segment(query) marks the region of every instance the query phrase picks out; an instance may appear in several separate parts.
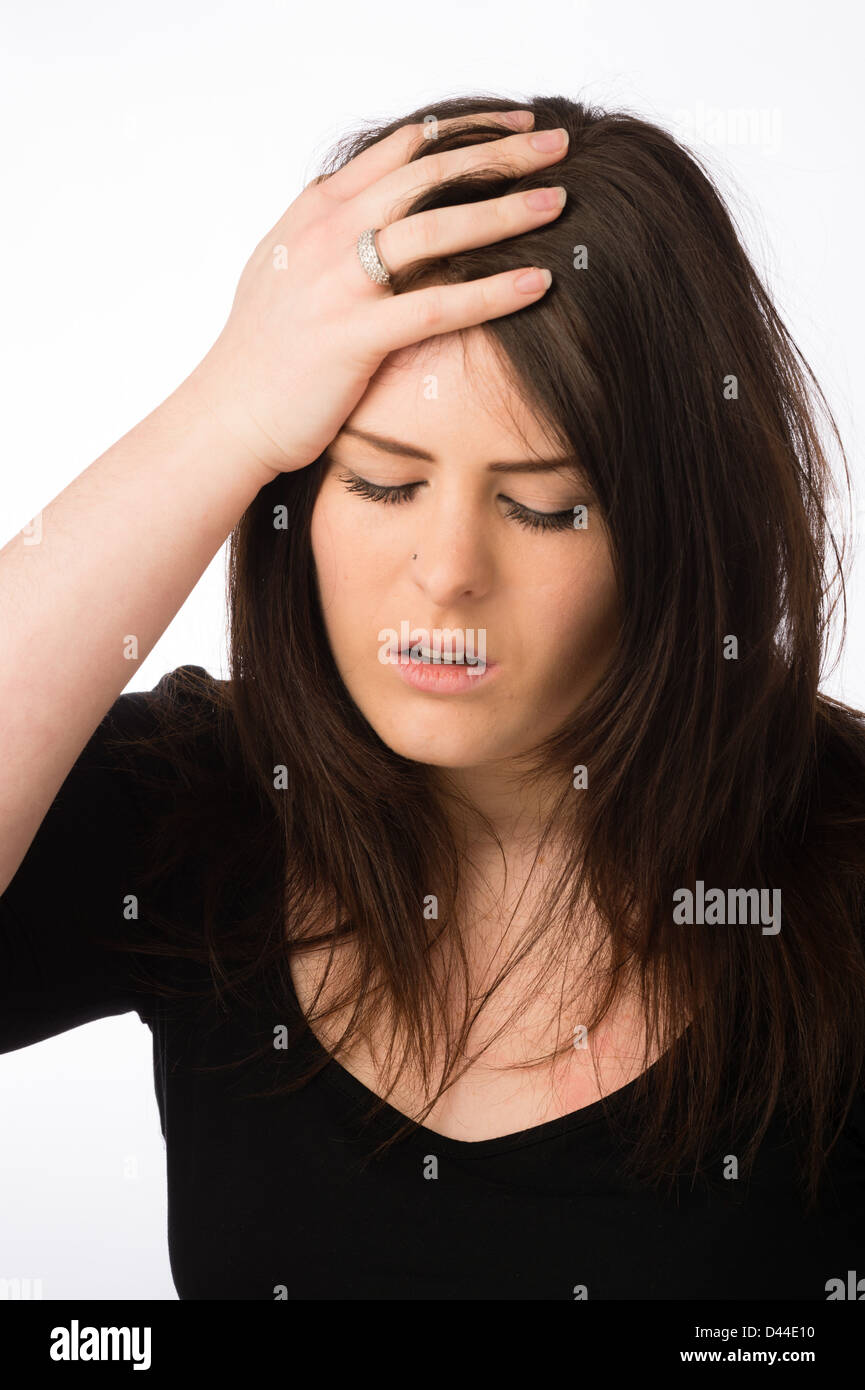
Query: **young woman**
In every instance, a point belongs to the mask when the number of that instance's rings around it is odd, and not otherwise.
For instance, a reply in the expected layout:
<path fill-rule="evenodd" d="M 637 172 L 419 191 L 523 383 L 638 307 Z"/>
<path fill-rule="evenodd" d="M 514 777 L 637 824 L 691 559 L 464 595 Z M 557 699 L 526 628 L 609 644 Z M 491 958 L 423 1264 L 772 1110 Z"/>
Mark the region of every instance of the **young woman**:
<path fill-rule="evenodd" d="M 45 508 L 38 534 L 14 537 L 0 554 L 3 601 L 0 1047 L 10 1051 L 95 1018 L 135 1009 L 153 1031 L 156 1086 L 167 1150 L 171 1265 L 180 1298 L 830 1299 L 859 1263 L 865 1237 L 863 717 L 817 690 L 828 620 L 831 476 L 817 417 L 829 410 L 745 254 L 717 192 L 693 158 L 657 126 L 551 96 L 509 125 L 501 99 L 450 99 L 345 142 L 252 253 L 218 341 L 180 387 Z M 148 692 L 120 693 L 229 534 L 230 680 L 182 666 Z"/>

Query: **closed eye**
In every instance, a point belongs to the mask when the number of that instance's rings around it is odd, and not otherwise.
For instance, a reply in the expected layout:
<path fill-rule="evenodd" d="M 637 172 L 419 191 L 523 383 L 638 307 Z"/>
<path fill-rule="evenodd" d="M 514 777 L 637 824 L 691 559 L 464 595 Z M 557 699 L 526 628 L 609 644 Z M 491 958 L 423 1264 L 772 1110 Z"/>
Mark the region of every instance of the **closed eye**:
<path fill-rule="evenodd" d="M 339 477 L 348 491 L 353 492 L 369 500 L 386 504 L 397 504 L 411 500 L 421 483 L 417 482 L 388 487 L 374 484 L 354 474 Z M 560 530 L 572 527 L 574 522 L 574 508 L 552 513 L 538 512 L 527 508 L 502 494 L 498 494 L 509 504 L 505 515 L 531 530 Z"/>

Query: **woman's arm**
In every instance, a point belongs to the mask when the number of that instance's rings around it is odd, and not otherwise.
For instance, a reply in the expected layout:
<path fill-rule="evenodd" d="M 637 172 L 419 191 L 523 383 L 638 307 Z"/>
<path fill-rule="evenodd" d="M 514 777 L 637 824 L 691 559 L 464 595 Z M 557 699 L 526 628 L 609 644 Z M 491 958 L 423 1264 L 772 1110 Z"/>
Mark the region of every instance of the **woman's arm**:
<path fill-rule="evenodd" d="M 167 399 L 72 481 L 42 512 L 35 545 L 21 532 L 0 551 L 0 891 L 8 886 L 63 781 L 94 730 L 170 622 L 261 486 L 274 476 L 214 421 L 201 397 L 195 371 Z"/>

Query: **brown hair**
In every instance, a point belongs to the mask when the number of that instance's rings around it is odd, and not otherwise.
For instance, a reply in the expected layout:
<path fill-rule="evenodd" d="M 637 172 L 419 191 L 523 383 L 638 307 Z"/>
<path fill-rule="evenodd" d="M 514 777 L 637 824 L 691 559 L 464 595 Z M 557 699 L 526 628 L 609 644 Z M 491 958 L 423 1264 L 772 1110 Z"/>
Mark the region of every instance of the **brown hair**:
<path fill-rule="evenodd" d="M 830 620 L 843 589 L 842 558 L 826 521 L 834 487 L 819 431 L 822 416 L 847 465 L 830 408 L 748 259 L 712 178 L 668 132 L 629 113 L 598 111 L 558 95 L 528 101 L 537 128 L 568 128 L 570 152 L 547 169 L 520 178 L 496 165 L 440 183 L 412 198 L 400 215 L 563 182 L 569 197 L 560 219 L 514 238 L 417 264 L 393 275 L 396 294 L 430 282 L 453 283 L 531 264 L 551 267 L 553 285 L 537 304 L 482 325 L 515 391 L 581 459 L 611 538 L 624 619 L 611 666 L 571 720 L 527 760 L 526 777 L 559 775 L 563 793 L 549 832 L 568 826 L 573 855 L 522 938 L 517 958 L 543 938 L 550 963 L 566 957 L 586 891 L 600 921 L 590 1028 L 604 1016 L 628 977 L 636 980 L 649 1023 L 645 1067 L 654 1048 L 661 1058 L 627 1093 L 643 1115 L 630 1166 L 654 1184 L 702 1164 L 714 1138 L 743 1134 L 748 1168 L 780 1100 L 804 1125 L 802 1174 L 813 1200 L 823 1164 L 861 1084 L 865 1059 L 865 964 L 862 933 L 865 736 L 861 714 L 817 691 Z M 390 1086 L 411 1066 L 429 1083 L 433 1040 L 445 1042 L 445 1062 L 419 1123 L 452 1078 L 477 1009 L 451 1038 L 429 954 L 433 941 L 460 959 L 460 854 L 427 767 L 399 756 L 379 739 L 342 685 L 321 622 L 309 522 L 327 459 L 264 486 L 231 535 L 229 556 L 230 681 L 205 680 L 200 668 L 180 668 L 150 747 L 167 753 L 173 789 L 152 829 L 150 878 L 200 856 L 204 926 L 165 919 L 146 950 L 206 960 L 218 995 L 267 987 L 278 1021 L 287 1021 L 289 951 L 300 942 L 354 942 L 354 966 L 324 1016 L 355 1003 L 343 1043 L 388 1019 Z M 702 880 L 707 886 L 782 889 L 783 926 L 772 936 L 751 925 L 680 926 L 673 919 L 673 893 Z M 325 166 L 324 177 L 402 124 L 511 108 L 513 101 L 483 95 L 445 100 L 344 138 Z M 474 124 L 438 133 L 436 151 L 501 137 L 500 127 Z M 242 912 L 236 885 L 273 884 L 269 904 Z M 425 920 L 423 896 L 435 891 L 439 919 Z M 588 789 L 573 790 L 574 765 L 588 768 Z M 320 903 L 334 904 L 330 925 L 320 930 Z M 303 1084 L 328 1057 L 285 1085 Z M 420 132 L 414 159 L 431 152 Z"/>

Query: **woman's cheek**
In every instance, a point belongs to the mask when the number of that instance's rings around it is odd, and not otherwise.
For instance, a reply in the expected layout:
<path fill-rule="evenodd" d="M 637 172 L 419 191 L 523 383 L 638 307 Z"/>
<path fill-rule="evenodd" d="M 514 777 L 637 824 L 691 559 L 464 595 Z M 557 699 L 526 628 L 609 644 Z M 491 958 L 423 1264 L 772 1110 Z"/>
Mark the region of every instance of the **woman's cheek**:
<path fill-rule="evenodd" d="M 588 683 L 593 683 L 600 676 L 612 652 L 618 628 L 618 604 L 614 574 L 607 554 L 603 553 L 590 562 L 548 606 L 546 620 L 537 624 L 552 638 L 548 650 L 553 682 L 562 686 L 578 684 L 582 695 Z"/>

